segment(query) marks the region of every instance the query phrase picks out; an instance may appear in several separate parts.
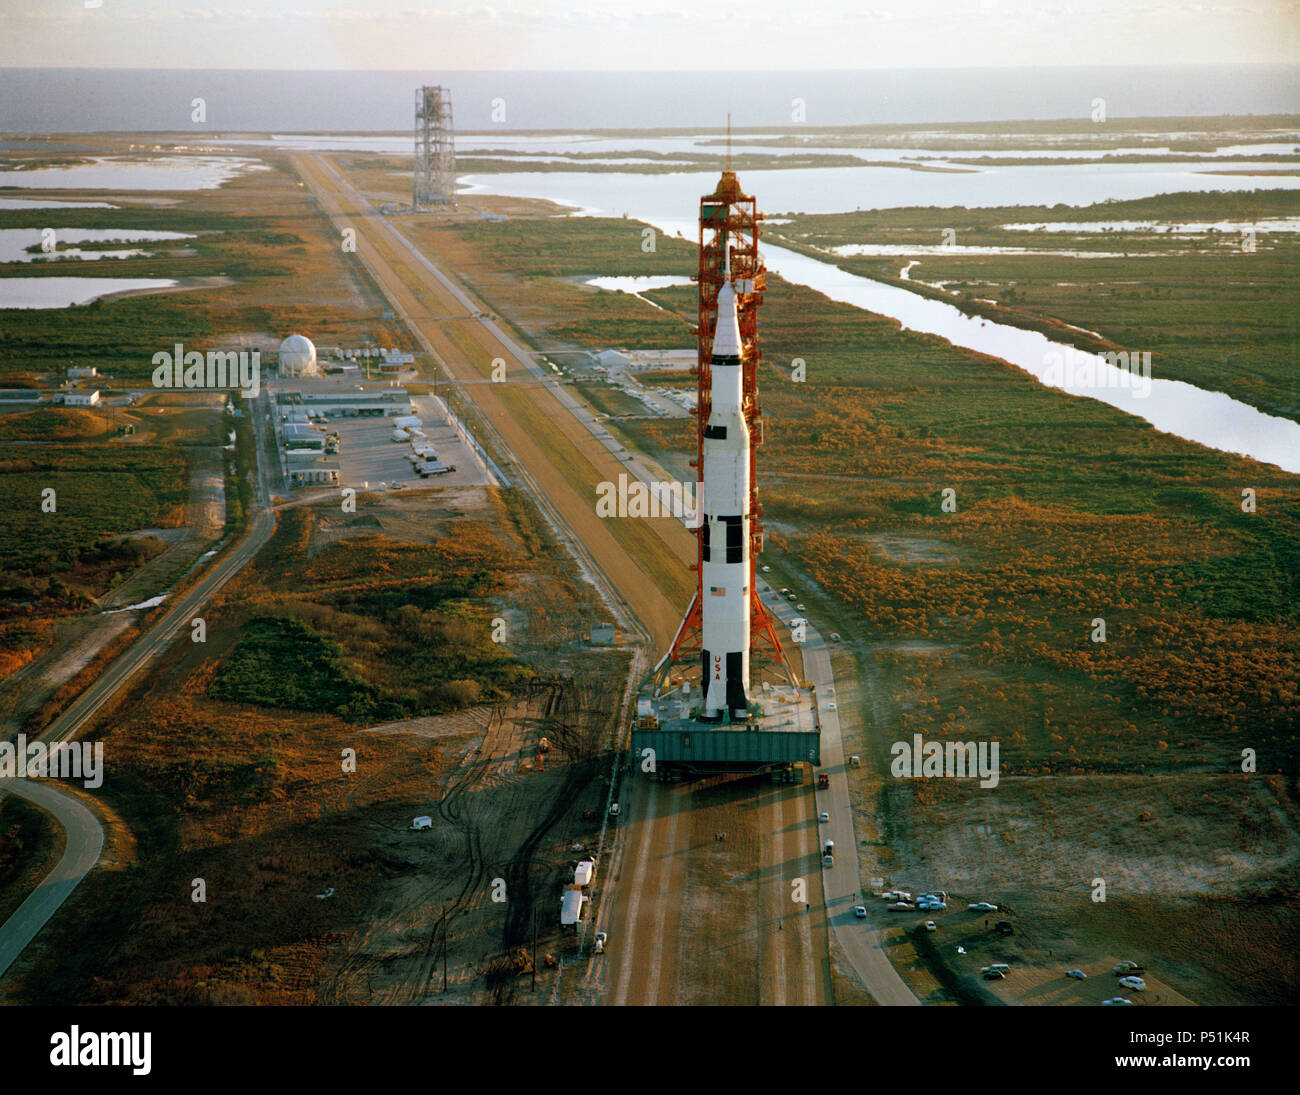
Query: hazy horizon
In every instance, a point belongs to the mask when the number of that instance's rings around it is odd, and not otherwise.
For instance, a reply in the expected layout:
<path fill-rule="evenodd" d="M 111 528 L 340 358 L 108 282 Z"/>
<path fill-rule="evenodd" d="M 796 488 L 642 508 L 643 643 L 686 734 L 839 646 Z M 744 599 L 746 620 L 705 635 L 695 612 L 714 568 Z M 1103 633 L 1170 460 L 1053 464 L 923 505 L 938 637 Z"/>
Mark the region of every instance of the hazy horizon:
<path fill-rule="evenodd" d="M 1071 66 L 1044 70 L 1015 68 L 750 71 L 610 72 L 437 70 L 370 71 L 12 67 L 0 69 L 0 133 L 138 132 L 398 132 L 410 129 L 415 87 L 431 82 L 450 87 L 458 131 L 724 128 L 729 113 L 737 130 L 860 125 L 916 125 L 1090 119 L 1100 99 L 1108 119 L 1300 114 L 1300 64 L 1190 66 Z M 203 100 L 202 120 L 195 121 L 193 103 Z"/>

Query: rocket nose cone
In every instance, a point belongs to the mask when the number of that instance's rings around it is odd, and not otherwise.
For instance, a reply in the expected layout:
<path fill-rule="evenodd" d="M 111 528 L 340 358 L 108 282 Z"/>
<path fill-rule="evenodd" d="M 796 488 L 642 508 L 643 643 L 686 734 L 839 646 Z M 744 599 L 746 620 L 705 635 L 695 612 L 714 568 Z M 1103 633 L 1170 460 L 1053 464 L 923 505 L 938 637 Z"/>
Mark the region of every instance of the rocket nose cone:
<path fill-rule="evenodd" d="M 740 340 L 736 310 L 735 290 L 730 280 L 725 280 L 719 292 L 717 300 L 717 321 L 712 350 L 713 356 L 740 356 Z"/>

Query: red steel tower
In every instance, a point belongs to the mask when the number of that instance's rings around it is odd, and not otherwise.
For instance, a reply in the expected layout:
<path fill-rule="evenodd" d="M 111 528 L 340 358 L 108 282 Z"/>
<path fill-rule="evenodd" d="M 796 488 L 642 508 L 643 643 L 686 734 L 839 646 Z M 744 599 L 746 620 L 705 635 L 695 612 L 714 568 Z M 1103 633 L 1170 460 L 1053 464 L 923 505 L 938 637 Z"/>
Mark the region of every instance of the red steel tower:
<path fill-rule="evenodd" d="M 757 371 L 761 356 L 757 336 L 757 314 L 766 285 L 766 271 L 758 252 L 759 224 L 763 216 L 757 212 L 755 199 L 742 191 L 728 157 L 727 165 L 714 192 L 701 198 L 699 219 L 697 363 L 694 372 L 697 378 L 697 453 L 691 464 L 699 475 L 703 466 L 704 428 L 711 413 L 711 358 L 718 313 L 718 296 L 728 264 L 734 288 L 741 346 L 743 412 L 754 451 L 763 443 L 763 422 L 757 394 Z M 774 622 L 759 598 L 755 588 L 756 561 L 763 548 L 762 507 L 758 500 L 756 459 L 750 459 L 749 597 L 751 642 L 764 639 L 777 663 L 789 668 Z M 696 591 L 668 654 L 668 662 L 680 662 L 702 649 L 702 616 L 704 544 L 701 529 L 697 527 Z"/>

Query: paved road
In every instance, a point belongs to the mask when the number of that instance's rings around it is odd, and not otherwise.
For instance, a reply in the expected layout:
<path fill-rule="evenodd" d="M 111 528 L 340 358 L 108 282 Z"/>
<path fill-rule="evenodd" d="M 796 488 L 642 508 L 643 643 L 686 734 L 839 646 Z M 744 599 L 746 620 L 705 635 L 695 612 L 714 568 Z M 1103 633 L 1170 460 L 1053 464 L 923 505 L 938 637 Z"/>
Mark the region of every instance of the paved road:
<path fill-rule="evenodd" d="M 862 902 L 857 856 L 857 842 L 841 736 L 841 729 L 829 648 L 810 623 L 805 626 L 806 641 L 801 646 L 805 680 L 816 686 L 821 734 L 822 763 L 817 771 L 829 774 L 830 788 L 816 791 L 817 809 L 828 813 L 830 821 L 820 825 L 819 840 L 832 839 L 836 847 L 835 866 L 821 870 L 826 913 L 847 958 L 880 1005 L 912 1006 L 920 1003 L 896 971 L 883 949 L 883 928 L 871 918 L 876 913 L 880 902 Z M 787 628 L 801 615 L 762 579 L 758 582 L 760 595 Z M 853 905 L 866 903 L 870 919 L 862 921 L 853 915 Z"/>
<path fill-rule="evenodd" d="M 169 645 L 183 629 L 187 632 L 201 607 L 255 556 L 274 531 L 275 517 L 269 508 L 270 466 L 263 456 L 260 423 L 268 401 L 264 392 L 258 401 L 262 411 L 253 415 L 258 442 L 257 449 L 259 510 L 247 535 L 231 550 L 220 557 L 190 590 L 180 596 L 154 625 L 121 655 L 51 723 L 38 740 L 50 743 L 74 740 L 113 697 L 142 669 Z M 0 928 L 0 977 L 97 863 L 103 843 L 103 830 L 95 816 L 75 797 L 60 788 L 57 783 L 26 780 L 0 780 L 0 796 L 11 791 L 48 810 L 65 829 L 68 849 L 54 870 Z M 106 750 L 105 767 L 112 772 L 111 752 Z"/>
<path fill-rule="evenodd" d="M 24 779 L 0 780 L 0 793 L 12 793 L 49 812 L 64 829 L 67 839 L 65 851 L 55 867 L 10 917 L 0 930 L 0 978 L 98 861 L 105 836 L 98 820 L 83 803 L 54 784 Z"/>

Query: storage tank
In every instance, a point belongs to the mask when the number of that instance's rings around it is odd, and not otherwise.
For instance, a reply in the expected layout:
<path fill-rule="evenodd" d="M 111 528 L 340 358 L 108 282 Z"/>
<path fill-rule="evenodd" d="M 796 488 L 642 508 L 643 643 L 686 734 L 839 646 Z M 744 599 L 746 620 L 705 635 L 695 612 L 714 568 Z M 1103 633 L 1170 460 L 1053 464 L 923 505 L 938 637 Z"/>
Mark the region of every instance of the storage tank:
<path fill-rule="evenodd" d="M 296 376 L 319 375 L 316 349 L 313 343 L 303 335 L 292 334 L 281 342 L 278 355 L 279 369 L 281 376 Z"/>

